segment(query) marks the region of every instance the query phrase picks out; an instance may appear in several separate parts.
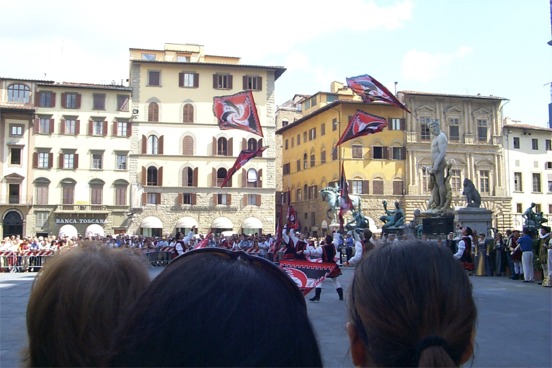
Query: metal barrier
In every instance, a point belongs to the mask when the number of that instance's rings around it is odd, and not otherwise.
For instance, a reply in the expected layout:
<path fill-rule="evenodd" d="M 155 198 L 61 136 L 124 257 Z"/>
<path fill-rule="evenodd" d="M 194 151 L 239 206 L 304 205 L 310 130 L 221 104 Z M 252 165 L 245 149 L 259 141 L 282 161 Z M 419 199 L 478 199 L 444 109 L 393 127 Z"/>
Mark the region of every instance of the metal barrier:
<path fill-rule="evenodd" d="M 36 272 L 40 270 L 48 259 L 54 256 L 55 252 L 52 250 L 28 250 L 23 252 L 5 251 L 0 251 L 0 272 Z"/>
<path fill-rule="evenodd" d="M 160 266 L 166 266 L 173 259 L 176 254 L 174 247 L 168 247 L 152 248 L 148 248 L 144 249 L 144 253 L 147 259 L 148 263 L 155 267 Z"/>

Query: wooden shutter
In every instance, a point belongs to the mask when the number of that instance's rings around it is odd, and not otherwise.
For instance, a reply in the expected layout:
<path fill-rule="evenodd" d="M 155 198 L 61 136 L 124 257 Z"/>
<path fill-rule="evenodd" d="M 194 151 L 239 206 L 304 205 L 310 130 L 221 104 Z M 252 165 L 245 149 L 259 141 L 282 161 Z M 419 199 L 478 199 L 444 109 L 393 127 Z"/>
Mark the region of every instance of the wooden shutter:
<path fill-rule="evenodd" d="M 142 206 L 145 206 L 147 203 L 147 193 L 143 192 L 145 193 L 142 193 L 142 199 L 141 197 L 142 202 Z"/>
<path fill-rule="evenodd" d="M 80 109 L 81 105 L 81 94 L 77 93 L 76 96 L 76 108 L 79 109 Z"/>
<path fill-rule="evenodd" d="M 246 194 L 245 193 L 242 197 L 242 207 L 246 207 L 248 205 L 247 200 L 248 195 Z"/>
<path fill-rule="evenodd" d="M 160 167 L 157 172 L 157 184 L 158 186 L 162 186 L 163 184 L 163 167 Z"/>
<path fill-rule="evenodd" d="M 144 135 L 142 135 L 142 148 L 141 152 L 142 154 L 146 154 L 147 150 L 147 137 Z"/>
<path fill-rule="evenodd" d="M 406 119 L 405 118 L 401 118 L 400 121 L 400 128 L 401 130 L 405 130 L 406 127 L 404 126 L 406 125 L 405 122 Z"/>
<path fill-rule="evenodd" d="M 182 193 L 179 193 L 177 196 L 176 201 L 176 205 L 182 205 L 183 203 L 183 197 Z"/>
<path fill-rule="evenodd" d="M 260 139 L 259 138 L 257 147 L 259 148 L 263 147 L 263 141 L 264 140 Z M 263 157 L 264 152 L 261 152 L 259 155 L 259 157 Z"/>
<path fill-rule="evenodd" d="M 56 101 L 56 93 L 52 92 L 50 93 L 51 95 L 50 106 L 48 107 L 55 107 Z"/>
<path fill-rule="evenodd" d="M 383 155 L 383 159 L 389 159 L 389 153 L 390 147 L 384 146 L 382 147 Z"/>
<path fill-rule="evenodd" d="M 243 76 L 242 80 L 243 88 L 241 89 L 246 90 L 250 89 L 247 84 L 248 77 L 247 76 Z"/>
<path fill-rule="evenodd" d="M 213 200 L 213 204 L 215 207 L 218 203 L 218 195 L 216 194 L 214 194 L 212 200 Z"/>
<path fill-rule="evenodd" d="M 79 135 L 80 133 L 80 120 L 76 120 L 75 123 L 75 135 Z"/>
<path fill-rule="evenodd" d="M 196 205 L 197 201 L 197 195 L 196 193 L 192 193 L 191 196 L 191 205 Z"/>
<path fill-rule="evenodd" d="M 65 119 L 61 119 L 60 122 L 60 134 L 65 134 Z"/>
<path fill-rule="evenodd" d="M 93 133 L 93 120 L 89 120 L 88 129 L 88 134 L 90 137 Z"/>
<path fill-rule="evenodd" d="M 48 168 L 52 168 L 53 166 L 53 153 L 49 153 L 48 156 Z"/>
<path fill-rule="evenodd" d="M 193 172 L 192 185 L 195 187 L 199 186 L 198 185 L 198 167 L 194 168 Z"/>
<path fill-rule="evenodd" d="M 227 201 L 226 199 L 227 206 L 230 206 L 231 204 L 231 194 L 226 194 L 226 197 Z"/>
<path fill-rule="evenodd" d="M 102 134 L 103 136 L 107 136 L 107 130 L 108 122 L 106 121 L 103 122 L 102 130 Z"/>
<path fill-rule="evenodd" d="M 247 171 L 244 169 L 242 169 L 242 188 L 248 187 L 247 186 Z"/>
<path fill-rule="evenodd" d="M 32 166 L 33 168 L 37 168 L 38 166 L 38 152 L 34 152 L 33 155 L 32 162 Z"/>
<path fill-rule="evenodd" d="M 214 157 L 217 153 L 217 141 L 216 137 L 213 137 L 212 142 L 212 154 Z"/>
<path fill-rule="evenodd" d="M 233 156 L 233 138 L 230 138 L 228 141 L 228 156 Z"/>
<path fill-rule="evenodd" d="M 77 169 L 78 167 L 78 162 L 79 156 L 78 154 L 74 154 L 74 167 L 72 168 Z"/>
<path fill-rule="evenodd" d="M 33 130 L 33 134 L 35 134 L 39 133 L 39 128 L 40 120 L 39 118 L 35 118 L 34 121 Z"/>
<path fill-rule="evenodd" d="M 216 187 L 217 185 L 217 170 L 214 168 L 212 168 L 212 187 Z"/>
<path fill-rule="evenodd" d="M 132 123 L 128 122 L 127 123 L 127 132 L 126 136 L 129 137 L 132 135 Z"/>
<path fill-rule="evenodd" d="M 67 93 L 62 93 L 61 96 L 61 107 L 63 108 L 67 108 L 66 102 L 67 100 Z"/>
<path fill-rule="evenodd" d="M 406 147 L 404 146 L 402 147 L 401 148 L 401 156 L 403 160 L 406 160 Z"/>
<path fill-rule="evenodd" d="M 232 75 L 228 75 L 228 89 L 232 89 L 233 87 L 233 77 Z"/>
<path fill-rule="evenodd" d="M 213 74 L 213 88 L 216 89 L 218 88 L 218 76 L 217 74 Z"/>
<path fill-rule="evenodd" d="M 147 171 L 145 167 L 143 166 L 142 165 L 141 178 L 141 182 L 142 186 L 146 186 L 147 184 Z"/>
<path fill-rule="evenodd" d="M 54 119 L 50 119 L 49 122 L 49 134 L 53 134 L 54 132 L 54 123 L 55 123 Z"/>
<path fill-rule="evenodd" d="M 157 193 L 155 194 L 156 200 L 156 204 L 161 204 L 161 193 Z"/>
<path fill-rule="evenodd" d="M 259 171 L 258 169 L 257 176 L 257 183 L 259 188 L 262 188 L 262 169 L 260 169 Z"/>
<path fill-rule="evenodd" d="M 256 195 L 256 202 L 257 206 L 259 206 L 260 208 L 261 204 L 261 195 L 257 194 L 259 195 Z"/>
<path fill-rule="evenodd" d="M 193 87 L 197 88 L 199 85 L 199 74 L 197 73 L 192 74 L 194 75 L 193 80 Z"/>
<path fill-rule="evenodd" d="M 363 180 L 362 183 L 362 194 L 369 194 L 369 180 Z"/>
<path fill-rule="evenodd" d="M 62 169 L 63 167 L 63 153 L 60 153 L 58 159 L 58 168 Z"/>
<path fill-rule="evenodd" d="M 242 138 L 242 150 L 246 150 L 247 148 L 247 140 L 244 138 Z"/>
<path fill-rule="evenodd" d="M 117 136 L 117 127 L 118 123 L 117 120 L 114 120 L 112 126 L 112 136 Z"/>
<path fill-rule="evenodd" d="M 40 97 L 42 93 L 43 92 L 36 92 L 34 100 L 34 104 L 35 106 L 39 106 L 40 98 Z"/>
<path fill-rule="evenodd" d="M 185 73 L 181 72 L 179 74 L 179 87 L 183 87 L 184 85 L 184 74 Z"/>
<path fill-rule="evenodd" d="M 158 154 L 160 154 L 162 155 L 164 151 L 163 146 L 164 148 L 164 136 L 160 136 L 158 140 Z"/>

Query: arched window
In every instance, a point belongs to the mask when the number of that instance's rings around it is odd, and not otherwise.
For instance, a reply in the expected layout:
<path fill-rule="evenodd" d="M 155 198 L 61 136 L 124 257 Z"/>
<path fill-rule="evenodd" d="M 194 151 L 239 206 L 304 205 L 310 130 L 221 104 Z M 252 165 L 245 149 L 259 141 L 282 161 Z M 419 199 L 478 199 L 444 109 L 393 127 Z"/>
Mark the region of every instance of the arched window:
<path fill-rule="evenodd" d="M 12 84 L 8 86 L 8 102 L 30 103 L 30 88 L 23 84 Z"/>
<path fill-rule="evenodd" d="M 158 137 L 154 135 L 152 135 L 148 137 L 147 149 L 147 153 L 150 154 L 158 154 L 158 148 L 159 150 L 158 141 Z"/>
<path fill-rule="evenodd" d="M 323 148 L 321 151 L 321 159 L 320 163 L 323 164 L 327 163 L 326 162 L 326 150 Z"/>
<path fill-rule="evenodd" d="M 150 102 L 148 106 L 148 121 L 151 122 L 158 122 L 159 120 L 159 105 L 155 102 Z"/>
<path fill-rule="evenodd" d="M 220 188 L 227 174 L 227 170 L 223 168 L 221 168 L 217 170 L 217 186 Z M 226 185 L 227 187 L 231 187 L 232 185 L 231 181 L 232 179 L 230 178 Z"/>
<path fill-rule="evenodd" d="M 302 201 L 302 193 L 301 189 L 297 189 L 297 191 L 296 195 L 297 201 Z"/>
<path fill-rule="evenodd" d="M 258 175 L 256 170 L 254 169 L 250 169 L 248 170 L 247 171 L 247 187 L 257 187 Z"/>
<path fill-rule="evenodd" d="M 303 188 L 303 192 L 305 197 L 305 199 L 311 199 L 308 196 L 308 186 L 305 184 Z"/>
<path fill-rule="evenodd" d="M 103 191 L 104 181 L 100 179 L 94 179 L 89 182 L 90 188 L 90 203 L 93 205 L 100 205 L 102 204 L 103 196 Z M 93 206 L 92 209 L 98 209 Z"/>
<path fill-rule="evenodd" d="M 226 138 L 222 137 L 217 140 L 217 155 L 227 156 L 228 154 L 228 142 Z"/>
<path fill-rule="evenodd" d="M 189 136 L 185 136 L 183 140 L 183 155 L 188 156 L 193 156 L 194 152 L 194 141 L 193 137 Z"/>
<path fill-rule="evenodd" d="M 158 171 L 156 167 L 150 166 L 147 170 L 147 185 L 150 186 L 157 186 L 158 184 Z"/>
<path fill-rule="evenodd" d="M 311 152 L 310 159 L 310 167 L 314 167 L 315 165 L 315 153 L 313 152 Z"/>
<path fill-rule="evenodd" d="M 253 138 L 252 138 L 247 141 L 247 149 L 250 150 L 257 150 L 258 144 L 257 140 Z"/>
<path fill-rule="evenodd" d="M 195 186 L 194 185 L 194 173 L 193 169 L 189 167 L 185 167 L 182 172 L 182 186 L 187 187 Z"/>
<path fill-rule="evenodd" d="M 192 104 L 187 103 L 187 104 L 184 105 L 183 110 L 183 122 L 186 123 L 193 123 L 194 119 L 194 108 Z"/>
<path fill-rule="evenodd" d="M 303 156 L 303 169 L 307 169 L 308 167 L 307 156 L 306 152 Z"/>

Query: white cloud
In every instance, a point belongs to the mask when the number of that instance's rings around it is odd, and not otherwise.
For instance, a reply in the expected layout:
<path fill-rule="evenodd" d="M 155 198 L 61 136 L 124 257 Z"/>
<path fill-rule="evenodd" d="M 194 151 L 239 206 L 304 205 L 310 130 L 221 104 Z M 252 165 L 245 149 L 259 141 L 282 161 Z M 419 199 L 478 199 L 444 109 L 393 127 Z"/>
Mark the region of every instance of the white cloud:
<path fill-rule="evenodd" d="M 416 49 L 411 50 L 406 53 L 403 59 L 402 66 L 402 74 L 406 80 L 425 83 L 448 75 L 451 65 L 458 60 L 468 56 L 472 51 L 472 49 L 468 47 L 459 47 L 457 50 L 451 53 L 434 53 L 416 50 Z"/>

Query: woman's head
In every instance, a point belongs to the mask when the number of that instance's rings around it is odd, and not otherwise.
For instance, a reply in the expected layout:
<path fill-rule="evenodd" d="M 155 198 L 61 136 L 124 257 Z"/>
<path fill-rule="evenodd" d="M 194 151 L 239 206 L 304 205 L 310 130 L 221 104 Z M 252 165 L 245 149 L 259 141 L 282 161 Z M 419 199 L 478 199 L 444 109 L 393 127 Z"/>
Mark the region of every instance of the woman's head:
<path fill-rule="evenodd" d="M 38 275 L 32 288 L 27 309 L 27 329 L 29 340 L 29 345 L 26 358 L 30 366 L 99 366 L 108 351 L 113 331 L 126 309 L 146 288 L 150 281 L 147 265 L 141 256 L 126 251 L 113 249 L 92 243 L 83 242 L 81 246 L 73 248 L 49 260 Z"/>
<path fill-rule="evenodd" d="M 420 241 L 407 241 L 393 244 L 389 243 L 376 247 L 356 269 L 350 294 L 348 330 L 351 342 L 351 351 L 355 365 L 370 365 L 384 367 L 439 366 L 457 366 L 468 360 L 473 350 L 473 342 L 477 312 L 473 298 L 471 285 L 465 272 L 446 247 L 438 247 L 433 244 Z"/>
<path fill-rule="evenodd" d="M 152 283 L 122 324 L 114 342 L 112 359 L 109 364 L 113 366 L 273 366 L 322 366 L 321 358 L 317 342 L 308 317 L 304 297 L 296 285 L 286 273 L 270 262 L 262 258 L 216 248 L 204 248 L 187 252 L 173 261 Z"/>

